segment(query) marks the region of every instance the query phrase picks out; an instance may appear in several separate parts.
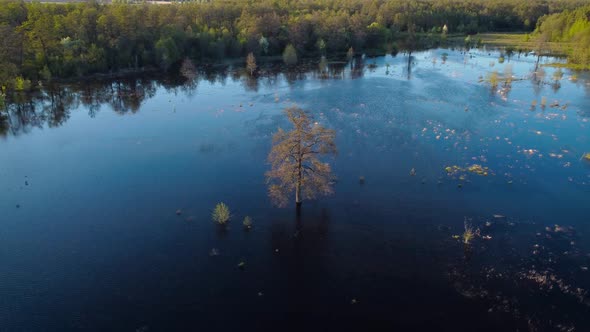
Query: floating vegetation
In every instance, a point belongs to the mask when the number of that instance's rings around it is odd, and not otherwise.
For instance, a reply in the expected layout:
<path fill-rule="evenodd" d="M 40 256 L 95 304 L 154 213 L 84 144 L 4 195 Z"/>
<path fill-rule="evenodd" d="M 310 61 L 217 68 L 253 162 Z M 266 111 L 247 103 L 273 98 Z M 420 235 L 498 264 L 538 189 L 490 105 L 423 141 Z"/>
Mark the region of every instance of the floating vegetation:
<path fill-rule="evenodd" d="M 225 203 L 221 202 L 222 203 L 218 203 L 212 213 L 212 217 L 213 221 L 221 225 L 225 225 L 230 219 L 231 216 L 230 211 L 228 207 Z"/>
<path fill-rule="evenodd" d="M 474 164 L 470 166 L 467 169 L 469 172 L 474 173 L 481 176 L 487 176 L 488 174 L 488 167 L 482 167 L 482 166 L 478 164 Z"/>
<path fill-rule="evenodd" d="M 248 230 L 252 228 L 253 224 L 251 217 L 247 216 L 246 216 L 243 221 L 243 226 Z"/>
<path fill-rule="evenodd" d="M 462 168 L 456 165 L 444 167 L 446 172 L 448 176 L 458 176 L 458 180 L 466 180 L 465 173 L 469 172 L 470 173 L 476 174 L 480 176 L 488 176 L 491 172 L 489 168 L 478 164 L 473 164 L 466 167 L 467 168 Z"/>
<path fill-rule="evenodd" d="M 590 153 L 585 153 L 582 158 L 583 159 L 587 161 L 590 161 Z"/>
<path fill-rule="evenodd" d="M 535 149 L 525 149 L 518 151 L 520 152 L 527 156 L 531 156 L 536 155 L 540 152 L 539 151 Z"/>
<path fill-rule="evenodd" d="M 445 167 L 445 171 L 450 174 L 453 173 L 457 172 L 461 170 L 461 168 L 457 166 L 447 166 L 449 167 Z"/>
<path fill-rule="evenodd" d="M 587 283 L 580 279 L 580 273 L 586 273 L 590 255 L 576 246 L 577 237 L 573 227 L 559 225 L 547 226 L 544 231 L 539 231 L 534 223 L 515 223 L 508 217 L 497 218 L 495 214 L 493 219 L 483 218 L 475 223 L 465 219 L 465 232 L 463 236 L 456 235 L 452 238 L 464 240 L 479 237 L 485 240 L 475 246 L 469 246 L 468 256 L 464 250 L 457 251 L 456 265 L 451 265 L 448 275 L 457 292 L 465 297 L 489 307 L 487 312 L 508 315 L 513 319 L 524 321 L 530 327 L 530 331 L 587 331 L 585 322 L 577 317 L 570 316 L 568 311 L 556 311 L 554 307 L 566 305 L 577 312 L 587 312 L 590 307 L 590 300 Z M 479 234 L 478 223 L 486 224 L 485 234 Z"/>

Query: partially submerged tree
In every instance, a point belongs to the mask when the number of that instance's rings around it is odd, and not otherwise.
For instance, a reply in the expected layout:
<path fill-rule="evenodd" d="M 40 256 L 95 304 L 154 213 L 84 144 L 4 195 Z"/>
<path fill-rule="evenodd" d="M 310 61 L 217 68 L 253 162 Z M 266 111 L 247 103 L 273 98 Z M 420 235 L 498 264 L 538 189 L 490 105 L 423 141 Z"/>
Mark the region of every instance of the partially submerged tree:
<path fill-rule="evenodd" d="M 513 80 L 513 74 L 512 65 L 508 64 L 507 64 L 504 69 L 504 83 L 505 87 L 510 87 Z"/>
<path fill-rule="evenodd" d="M 353 67 L 353 61 L 352 61 L 355 55 L 355 52 L 353 47 L 351 46 L 348 50 L 346 55 L 347 59 L 350 63 L 351 70 Z"/>
<path fill-rule="evenodd" d="M 187 80 L 191 81 L 195 79 L 197 75 L 197 71 L 195 66 L 193 62 L 187 57 L 183 61 L 179 70 L 181 75 L 187 79 Z"/>
<path fill-rule="evenodd" d="M 212 217 L 213 221 L 221 225 L 225 225 L 230 220 L 231 216 L 231 214 L 229 208 L 225 203 L 221 202 L 222 203 L 218 203 L 212 213 Z"/>
<path fill-rule="evenodd" d="M 355 54 L 354 48 L 352 47 L 350 47 L 347 52 L 347 55 L 346 56 L 348 61 L 351 61 Z"/>
<path fill-rule="evenodd" d="M 535 51 L 537 56 L 537 60 L 535 64 L 535 70 L 536 72 L 539 67 L 539 65 L 541 56 L 547 53 L 549 47 L 548 46 L 549 37 L 548 32 L 542 32 L 536 37 L 535 44 Z"/>
<path fill-rule="evenodd" d="M 286 206 L 293 193 L 295 194 L 295 200 L 297 208 L 301 206 L 303 199 L 313 199 L 319 196 L 333 194 L 332 185 L 334 178 L 329 164 L 320 161 L 319 156 L 336 153 L 335 136 L 335 131 L 323 127 L 317 123 L 313 122 L 311 117 L 304 111 L 296 106 L 285 109 L 285 114 L 293 125 L 293 130 L 287 132 L 279 128 L 278 132 L 273 136 L 273 146 L 269 154 L 268 159 L 272 166 L 271 170 L 266 173 L 267 181 L 269 185 L 269 195 L 274 204 L 282 207 Z"/>
<path fill-rule="evenodd" d="M 561 68 L 559 68 L 553 72 L 553 77 L 552 75 L 553 81 L 557 84 L 563 77 L 563 70 L 562 72 Z"/>
<path fill-rule="evenodd" d="M 254 56 L 252 52 L 250 52 L 247 57 L 246 60 L 246 66 L 248 71 L 250 72 L 250 76 L 252 76 L 257 67 L 256 61 Z"/>
<path fill-rule="evenodd" d="M 489 83 L 492 89 L 493 90 L 495 90 L 497 88 L 499 81 L 499 76 L 497 71 L 495 71 L 488 74 L 487 80 Z"/>
<path fill-rule="evenodd" d="M 552 75 L 553 80 L 552 89 L 556 92 L 558 91 L 561 86 L 560 80 L 563 78 L 563 72 L 560 67 L 557 70 L 553 72 L 553 77 Z"/>

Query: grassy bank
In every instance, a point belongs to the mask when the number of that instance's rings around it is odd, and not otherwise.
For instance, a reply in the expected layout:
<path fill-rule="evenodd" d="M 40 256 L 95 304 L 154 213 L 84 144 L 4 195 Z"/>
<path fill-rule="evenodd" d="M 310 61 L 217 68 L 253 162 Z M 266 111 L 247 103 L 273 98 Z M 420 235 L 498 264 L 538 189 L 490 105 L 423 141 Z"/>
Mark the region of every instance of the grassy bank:
<path fill-rule="evenodd" d="M 538 43 L 536 39 L 527 33 L 480 33 L 471 37 L 471 40 L 477 42 L 480 38 L 482 44 L 488 47 L 497 48 L 510 48 L 517 52 L 519 51 L 524 52 L 529 52 L 538 48 Z M 567 50 L 570 46 L 570 43 L 546 42 L 544 48 L 547 48 L 548 55 L 563 56 L 565 55 Z M 452 42 L 460 43 L 464 40 L 465 36 L 458 36 L 456 35 L 448 39 L 454 41 Z"/>

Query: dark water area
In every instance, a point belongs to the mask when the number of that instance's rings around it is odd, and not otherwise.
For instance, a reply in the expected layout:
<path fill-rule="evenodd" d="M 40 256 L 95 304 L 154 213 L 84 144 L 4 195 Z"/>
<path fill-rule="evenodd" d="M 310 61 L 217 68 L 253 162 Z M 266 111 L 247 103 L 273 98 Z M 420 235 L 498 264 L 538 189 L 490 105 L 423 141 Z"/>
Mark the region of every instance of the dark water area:
<path fill-rule="evenodd" d="M 554 67 L 536 67 L 536 58 L 516 55 L 500 63 L 498 52 L 474 51 L 469 54 L 443 49 L 415 53 L 409 64 L 407 55 L 357 59 L 351 63 L 314 63 L 293 72 L 264 67 L 256 80 L 245 76 L 242 68 L 228 66 L 195 73 L 189 77 L 141 77 L 47 88 L 33 96 L 13 96 L 0 126 L 0 331 L 233 331 L 287 330 L 324 331 L 344 330 L 457 331 L 590 331 L 590 163 L 581 156 L 590 151 L 590 75 L 563 70 L 563 77 L 554 81 Z M 318 123 L 335 130 L 339 155 L 328 159 L 338 178 L 333 196 L 304 203 L 300 217 L 292 207 L 282 209 L 271 206 L 264 177 L 272 135 L 278 127 L 290 128 L 281 110 L 294 104 L 310 111 Z M 225 229 L 212 222 L 211 212 L 217 202 L 226 202 L 233 218 Z M 510 66 L 514 78 L 509 89 L 501 83 L 494 89 L 484 80 L 495 70 L 504 78 Z M 478 235 L 468 244 L 462 243 L 466 225 Z M 253 228 L 247 232 L 241 224 L 246 215 L 253 218 Z"/>

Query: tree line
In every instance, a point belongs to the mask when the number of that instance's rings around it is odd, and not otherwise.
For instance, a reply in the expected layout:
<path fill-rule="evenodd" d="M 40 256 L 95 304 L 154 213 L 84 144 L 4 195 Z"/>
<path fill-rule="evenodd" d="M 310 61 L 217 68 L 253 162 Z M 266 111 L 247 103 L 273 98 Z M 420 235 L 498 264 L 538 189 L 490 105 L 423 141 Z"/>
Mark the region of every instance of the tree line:
<path fill-rule="evenodd" d="M 560 13 L 544 16 L 540 18 L 538 26 L 535 32 L 542 43 L 550 41 L 555 42 L 565 43 L 569 62 L 580 68 L 590 69 L 590 5 L 583 6 L 574 10 L 566 10 Z"/>
<path fill-rule="evenodd" d="M 173 3 L 164 5 L 86 2 L 61 4 L 0 0 L 0 85 L 6 90 L 27 90 L 32 86 L 57 78 L 80 77 L 96 73 L 109 73 L 124 70 L 157 67 L 167 69 L 187 57 L 202 63 L 244 56 L 251 53 L 255 56 L 281 56 L 287 47 L 300 57 L 344 54 L 352 48 L 358 52 L 370 50 L 395 50 L 407 35 L 456 33 L 467 34 L 489 31 L 532 31 L 542 16 L 580 7 L 585 0 L 543 0 L 537 1 L 513 0 L 303 0 L 228 0 Z"/>

